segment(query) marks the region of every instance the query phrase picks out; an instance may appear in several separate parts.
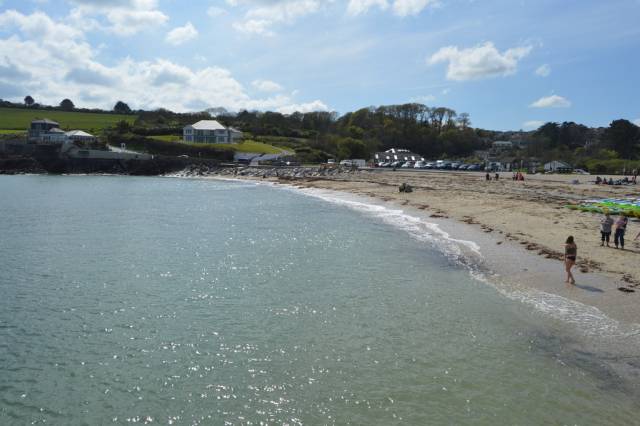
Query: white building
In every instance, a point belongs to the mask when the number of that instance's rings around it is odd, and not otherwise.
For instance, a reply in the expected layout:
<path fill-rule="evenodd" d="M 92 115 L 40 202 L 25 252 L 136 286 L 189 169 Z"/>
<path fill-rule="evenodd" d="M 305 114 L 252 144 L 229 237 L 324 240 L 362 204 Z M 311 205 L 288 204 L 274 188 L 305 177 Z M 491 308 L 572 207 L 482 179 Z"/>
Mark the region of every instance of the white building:
<path fill-rule="evenodd" d="M 545 172 L 554 173 L 568 173 L 573 170 L 572 166 L 565 162 L 561 161 L 552 161 L 544 164 L 544 168 Z"/>
<path fill-rule="evenodd" d="M 496 149 L 497 150 L 504 150 L 513 148 L 513 143 L 510 141 L 494 141 L 492 144 L 492 148 Z"/>
<path fill-rule="evenodd" d="M 66 132 L 66 136 L 69 141 L 77 142 L 90 143 L 96 141 L 96 137 L 88 133 L 81 130 L 75 130 Z"/>
<path fill-rule="evenodd" d="M 75 130 L 66 132 L 62 130 L 57 122 L 47 119 L 40 120 L 33 120 L 28 131 L 28 139 L 30 143 L 47 144 L 62 144 L 68 141 L 88 143 L 96 141 L 96 137 L 88 133 L 81 130 Z"/>
<path fill-rule="evenodd" d="M 194 124 L 185 126 L 183 129 L 183 141 L 189 143 L 236 143 L 240 141 L 242 137 L 242 132 L 231 127 L 227 128 L 215 120 L 202 120 Z"/>
<path fill-rule="evenodd" d="M 378 152 L 374 154 L 374 160 L 377 162 L 408 161 L 424 161 L 425 159 L 420 155 L 412 152 L 406 149 L 392 148 L 383 152 Z"/>

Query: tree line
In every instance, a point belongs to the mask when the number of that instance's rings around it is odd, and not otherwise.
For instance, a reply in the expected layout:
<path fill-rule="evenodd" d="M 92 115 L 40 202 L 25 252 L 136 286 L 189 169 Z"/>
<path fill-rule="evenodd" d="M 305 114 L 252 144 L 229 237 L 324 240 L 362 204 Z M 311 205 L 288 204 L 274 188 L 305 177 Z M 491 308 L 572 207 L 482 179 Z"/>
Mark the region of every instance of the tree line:
<path fill-rule="evenodd" d="M 96 108 L 91 109 L 87 108 L 77 108 L 71 99 L 65 98 L 56 106 L 48 105 L 39 103 L 30 95 L 26 95 L 22 103 L 12 102 L 0 99 L 0 107 L 24 109 L 33 109 L 52 110 L 84 112 L 108 114 L 114 113 L 121 114 L 131 114 L 136 113 L 127 104 L 122 101 L 117 101 L 112 110 L 107 110 Z"/>

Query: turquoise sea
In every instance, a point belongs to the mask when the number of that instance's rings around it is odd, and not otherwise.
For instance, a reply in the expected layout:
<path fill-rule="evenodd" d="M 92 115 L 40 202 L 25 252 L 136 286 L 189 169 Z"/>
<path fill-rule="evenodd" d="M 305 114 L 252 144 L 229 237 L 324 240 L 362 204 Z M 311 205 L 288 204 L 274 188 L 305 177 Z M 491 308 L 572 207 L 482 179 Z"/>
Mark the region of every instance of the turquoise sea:
<path fill-rule="evenodd" d="M 0 424 L 207 424 L 288 425 L 577 424 L 582 425 L 639 424 L 640 396 L 635 381 L 612 372 L 602 360 L 575 342 L 575 326 L 495 289 L 462 253 L 480 251 L 471 241 L 452 241 L 434 225 L 400 213 L 292 189 L 233 181 L 95 176 L 0 176 Z"/>

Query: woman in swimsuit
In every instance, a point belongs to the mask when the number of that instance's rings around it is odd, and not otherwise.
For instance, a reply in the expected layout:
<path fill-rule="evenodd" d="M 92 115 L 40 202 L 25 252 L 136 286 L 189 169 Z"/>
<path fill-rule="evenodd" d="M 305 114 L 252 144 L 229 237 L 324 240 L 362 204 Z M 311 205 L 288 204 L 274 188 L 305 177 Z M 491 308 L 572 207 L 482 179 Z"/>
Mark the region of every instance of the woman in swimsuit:
<path fill-rule="evenodd" d="M 575 280 L 572 274 L 571 269 L 576 263 L 577 249 L 573 236 L 569 236 L 566 241 L 565 246 L 565 268 L 567 275 L 566 283 L 575 284 Z"/>

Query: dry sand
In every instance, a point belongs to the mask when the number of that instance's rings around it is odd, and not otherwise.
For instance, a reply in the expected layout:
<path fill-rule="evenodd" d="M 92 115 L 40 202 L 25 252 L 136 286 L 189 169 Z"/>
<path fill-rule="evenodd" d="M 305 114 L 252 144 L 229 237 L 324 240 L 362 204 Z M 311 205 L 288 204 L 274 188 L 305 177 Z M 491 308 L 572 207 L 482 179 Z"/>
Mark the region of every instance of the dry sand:
<path fill-rule="evenodd" d="M 524 182 L 513 181 L 510 174 L 503 174 L 500 180 L 486 182 L 484 173 L 457 172 L 376 170 L 331 176 L 278 181 L 299 186 L 334 190 L 355 194 L 417 212 L 435 221 L 439 221 L 457 236 L 477 241 L 479 233 L 485 235 L 484 249 L 491 245 L 492 267 L 496 267 L 505 278 L 596 307 L 610 317 L 627 324 L 640 324 L 640 243 L 632 240 L 640 230 L 640 223 L 634 220 L 629 223 L 627 234 L 627 244 L 624 251 L 600 246 L 599 215 L 567 209 L 566 204 L 585 199 L 607 197 L 640 196 L 640 186 L 599 186 L 592 183 L 594 176 L 559 175 L 527 175 Z M 577 282 L 577 287 L 565 285 L 563 265 L 564 242 L 569 234 L 575 236 L 578 248 L 578 261 L 574 272 Z M 409 183 L 414 188 L 412 193 L 399 193 L 398 188 L 401 183 Z M 571 183 L 577 178 L 581 184 Z"/>

